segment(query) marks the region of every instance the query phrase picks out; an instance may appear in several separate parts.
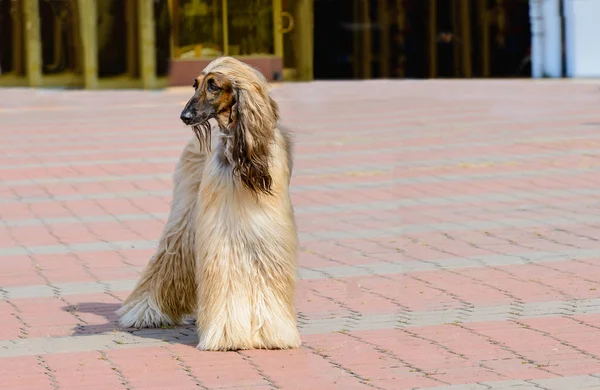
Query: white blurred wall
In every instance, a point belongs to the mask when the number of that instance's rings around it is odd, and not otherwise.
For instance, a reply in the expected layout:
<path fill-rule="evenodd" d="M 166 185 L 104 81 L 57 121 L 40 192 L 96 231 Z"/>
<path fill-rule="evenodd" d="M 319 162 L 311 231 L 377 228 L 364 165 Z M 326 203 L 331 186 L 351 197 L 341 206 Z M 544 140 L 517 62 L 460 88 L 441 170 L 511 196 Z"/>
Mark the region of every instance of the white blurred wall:
<path fill-rule="evenodd" d="M 559 2 L 564 1 L 567 77 L 600 77 L 600 0 L 533 0 L 529 0 L 532 37 L 531 59 L 532 63 L 532 74 L 533 78 L 548 77 L 561 77 L 561 23 L 559 9 Z"/>
<path fill-rule="evenodd" d="M 568 77 L 600 77 L 600 0 L 565 0 L 566 33 L 567 73 Z"/>

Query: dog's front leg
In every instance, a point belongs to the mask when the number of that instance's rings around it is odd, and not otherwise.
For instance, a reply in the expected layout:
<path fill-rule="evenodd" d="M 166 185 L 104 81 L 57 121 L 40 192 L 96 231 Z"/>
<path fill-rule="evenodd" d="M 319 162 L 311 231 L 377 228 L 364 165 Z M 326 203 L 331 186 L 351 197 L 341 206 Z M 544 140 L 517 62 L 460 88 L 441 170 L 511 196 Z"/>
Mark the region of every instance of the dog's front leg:
<path fill-rule="evenodd" d="M 199 335 L 198 348 L 202 350 L 222 351 L 252 349 L 252 334 L 253 282 L 250 278 L 250 270 L 247 266 L 247 261 L 240 252 L 231 248 L 230 243 L 207 239 L 203 240 L 197 238 L 201 255 L 199 255 L 197 276 L 198 284 L 198 311 L 196 322 Z"/>
<path fill-rule="evenodd" d="M 173 201 L 167 223 L 160 239 L 158 248 L 143 273 L 135 288 L 118 311 L 121 327 L 155 327 L 177 325 L 183 321 L 184 316 L 195 312 L 197 292 L 195 277 L 195 212 L 197 196 L 205 157 L 200 154 L 197 142 L 193 141 L 186 148 L 181 157 L 174 176 Z"/>

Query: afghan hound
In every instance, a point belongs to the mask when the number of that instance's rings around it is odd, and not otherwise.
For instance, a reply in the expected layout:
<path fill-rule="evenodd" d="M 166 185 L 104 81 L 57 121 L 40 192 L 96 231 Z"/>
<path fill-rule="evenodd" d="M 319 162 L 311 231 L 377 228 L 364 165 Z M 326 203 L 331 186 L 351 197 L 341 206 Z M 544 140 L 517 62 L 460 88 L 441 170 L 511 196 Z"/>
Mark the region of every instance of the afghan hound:
<path fill-rule="evenodd" d="M 301 344 L 294 307 L 297 244 L 298 240 L 294 213 L 289 193 L 289 186 L 292 169 L 292 144 L 289 134 L 278 127 L 278 105 L 268 94 L 268 84 L 262 74 L 250 66 L 230 57 L 221 57 L 211 62 L 194 82 L 194 94 L 181 112 L 181 120 L 193 129 L 196 136 L 184 148 L 174 174 L 173 200 L 167 223 L 160 239 L 158 248 L 131 294 L 117 312 L 123 327 L 161 327 L 181 324 L 186 316 L 195 315 L 200 350 L 280 349 L 297 348 Z M 217 126 L 210 125 L 209 119 L 215 119 Z"/>

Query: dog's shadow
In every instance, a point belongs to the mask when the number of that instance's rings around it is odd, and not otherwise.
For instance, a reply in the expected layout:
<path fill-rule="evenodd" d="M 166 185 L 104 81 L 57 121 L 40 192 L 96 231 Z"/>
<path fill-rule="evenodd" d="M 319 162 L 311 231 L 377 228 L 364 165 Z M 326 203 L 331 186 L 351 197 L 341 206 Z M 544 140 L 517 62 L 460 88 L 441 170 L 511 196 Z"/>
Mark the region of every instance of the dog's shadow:
<path fill-rule="evenodd" d="M 175 327 L 151 328 L 140 329 L 130 328 L 122 328 L 118 323 L 118 317 L 115 312 L 122 306 L 116 303 L 86 302 L 75 305 L 65 306 L 62 310 L 69 312 L 79 319 L 82 324 L 76 326 L 73 330 L 72 336 L 99 335 L 101 334 L 113 336 L 113 342 L 116 344 L 137 344 L 155 341 L 185 344 L 193 344 L 198 342 L 198 338 L 196 332 L 193 320 L 187 320 L 184 325 Z M 107 322 L 99 324 L 97 322 L 93 324 L 86 323 L 89 319 L 93 319 L 93 316 L 101 317 Z"/>

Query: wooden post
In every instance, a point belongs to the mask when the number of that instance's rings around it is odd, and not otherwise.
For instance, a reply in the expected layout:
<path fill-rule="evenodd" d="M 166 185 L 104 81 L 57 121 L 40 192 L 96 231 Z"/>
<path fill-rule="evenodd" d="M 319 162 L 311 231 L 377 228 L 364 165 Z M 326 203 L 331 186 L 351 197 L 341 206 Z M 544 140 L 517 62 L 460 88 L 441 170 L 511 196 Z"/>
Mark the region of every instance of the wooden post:
<path fill-rule="evenodd" d="M 397 21 L 400 33 L 400 38 L 398 43 L 403 46 L 405 46 L 406 20 L 406 11 L 404 6 L 404 2 L 401 0 L 396 0 L 396 6 L 398 10 L 398 19 Z M 405 64 L 406 56 L 405 54 L 401 54 L 399 59 L 401 64 L 398 76 L 404 79 L 405 75 Z"/>
<path fill-rule="evenodd" d="M 389 14 L 389 5 L 387 1 L 378 1 L 378 14 L 380 33 L 381 50 L 380 59 L 381 78 L 390 78 L 390 46 L 396 42 L 390 39 Z"/>
<path fill-rule="evenodd" d="M 452 27 L 451 31 L 452 35 L 452 41 L 448 44 L 452 45 L 453 72 L 453 77 L 461 77 L 461 56 L 461 52 L 460 47 L 463 39 L 462 34 L 462 28 L 459 17 L 459 11 L 457 1 L 450 0 L 451 2 L 451 13 Z M 463 0 L 460 2 L 466 2 Z"/>
<path fill-rule="evenodd" d="M 367 79 L 371 79 L 372 48 L 371 47 L 371 28 L 369 6 L 370 0 L 362 0 L 362 12 L 363 32 L 362 39 L 363 37 L 362 74 L 362 78 Z"/>
<path fill-rule="evenodd" d="M 36 87 L 41 85 L 42 65 L 41 40 L 40 29 L 40 22 L 38 0 L 24 0 L 24 32 L 25 42 L 24 46 L 26 66 L 25 67 L 29 86 Z"/>
<path fill-rule="evenodd" d="M 360 34 L 358 29 L 354 29 L 353 34 L 353 55 L 352 59 L 353 71 L 353 79 L 360 79 L 360 64 L 359 59 L 362 58 L 361 51 Z M 354 25 L 360 24 L 360 7 L 359 0 L 353 0 L 353 21 Z"/>
<path fill-rule="evenodd" d="M 137 31 L 141 26 L 141 18 L 140 9 L 144 0 L 139 0 L 139 4 L 137 0 L 127 0 L 120 6 L 124 6 L 126 34 L 124 38 L 126 41 L 127 73 L 130 78 L 134 78 L 141 76 L 140 67 L 138 60 L 138 53 L 135 52 L 140 48 L 141 39 L 140 35 L 140 39 L 136 39 Z"/>
<path fill-rule="evenodd" d="M 170 42 L 171 48 L 170 52 L 171 54 L 171 59 L 179 58 L 179 0 L 169 0 L 169 6 L 171 22 L 171 38 Z"/>
<path fill-rule="evenodd" d="M 463 76 L 468 78 L 472 78 L 472 61 L 471 54 L 472 50 L 471 41 L 471 37 L 470 0 L 463 0 L 459 1 L 460 5 L 460 16 L 462 28 L 461 37 L 461 44 L 463 60 L 462 62 L 463 68 Z"/>
<path fill-rule="evenodd" d="M 81 21 L 79 17 L 79 10 L 80 5 L 78 0 L 69 0 L 70 11 L 72 19 L 72 23 L 70 26 L 70 33 L 68 39 L 68 50 L 70 54 L 68 54 L 74 58 L 74 70 L 76 74 L 83 74 L 83 57 L 81 36 L 80 31 Z"/>
<path fill-rule="evenodd" d="M 487 1 L 483 0 L 479 0 L 479 5 L 481 25 L 482 49 L 481 51 L 482 55 L 482 59 L 483 77 L 489 77 L 491 65 L 490 64 L 490 42 L 489 19 L 489 15 L 487 7 Z"/>
<path fill-rule="evenodd" d="M 309 81 L 314 79 L 314 18 L 313 14 L 314 10 L 314 0 L 298 0 L 296 3 L 296 13 L 299 21 L 296 25 L 297 31 L 297 39 L 296 62 L 298 66 L 298 80 L 303 81 Z"/>
<path fill-rule="evenodd" d="M 23 20 L 23 8 L 21 2 L 11 2 L 10 7 L 10 16 L 12 20 L 13 45 L 12 62 L 13 71 L 18 78 L 24 74 L 23 54 L 23 26 L 20 22 Z"/>
<path fill-rule="evenodd" d="M 498 31 L 498 39 L 500 45 L 504 45 L 505 41 L 506 15 L 504 0 L 497 0 L 497 11 L 496 11 Z"/>
<path fill-rule="evenodd" d="M 281 0 L 272 0 L 273 22 L 274 46 L 274 54 L 279 58 L 283 59 L 284 54 L 283 43 L 282 20 L 282 4 Z"/>
<path fill-rule="evenodd" d="M 429 0 L 429 44 L 430 74 L 430 78 L 435 78 L 437 74 L 437 13 L 437 0 Z"/>
<path fill-rule="evenodd" d="M 151 89 L 156 87 L 156 47 L 155 32 L 154 9 L 153 0 L 139 0 L 138 5 L 139 51 L 140 75 L 144 89 Z"/>
<path fill-rule="evenodd" d="M 87 89 L 94 89 L 98 88 L 98 55 L 97 32 L 97 11 L 96 0 L 79 0 L 79 5 L 78 9 L 79 17 L 79 25 L 82 45 L 83 59 L 83 65 L 84 87 Z"/>
<path fill-rule="evenodd" d="M 229 43 L 228 26 L 229 28 L 228 19 L 228 4 L 227 0 L 222 0 L 222 25 L 223 47 L 223 55 L 227 56 L 228 54 L 229 56 Z"/>

